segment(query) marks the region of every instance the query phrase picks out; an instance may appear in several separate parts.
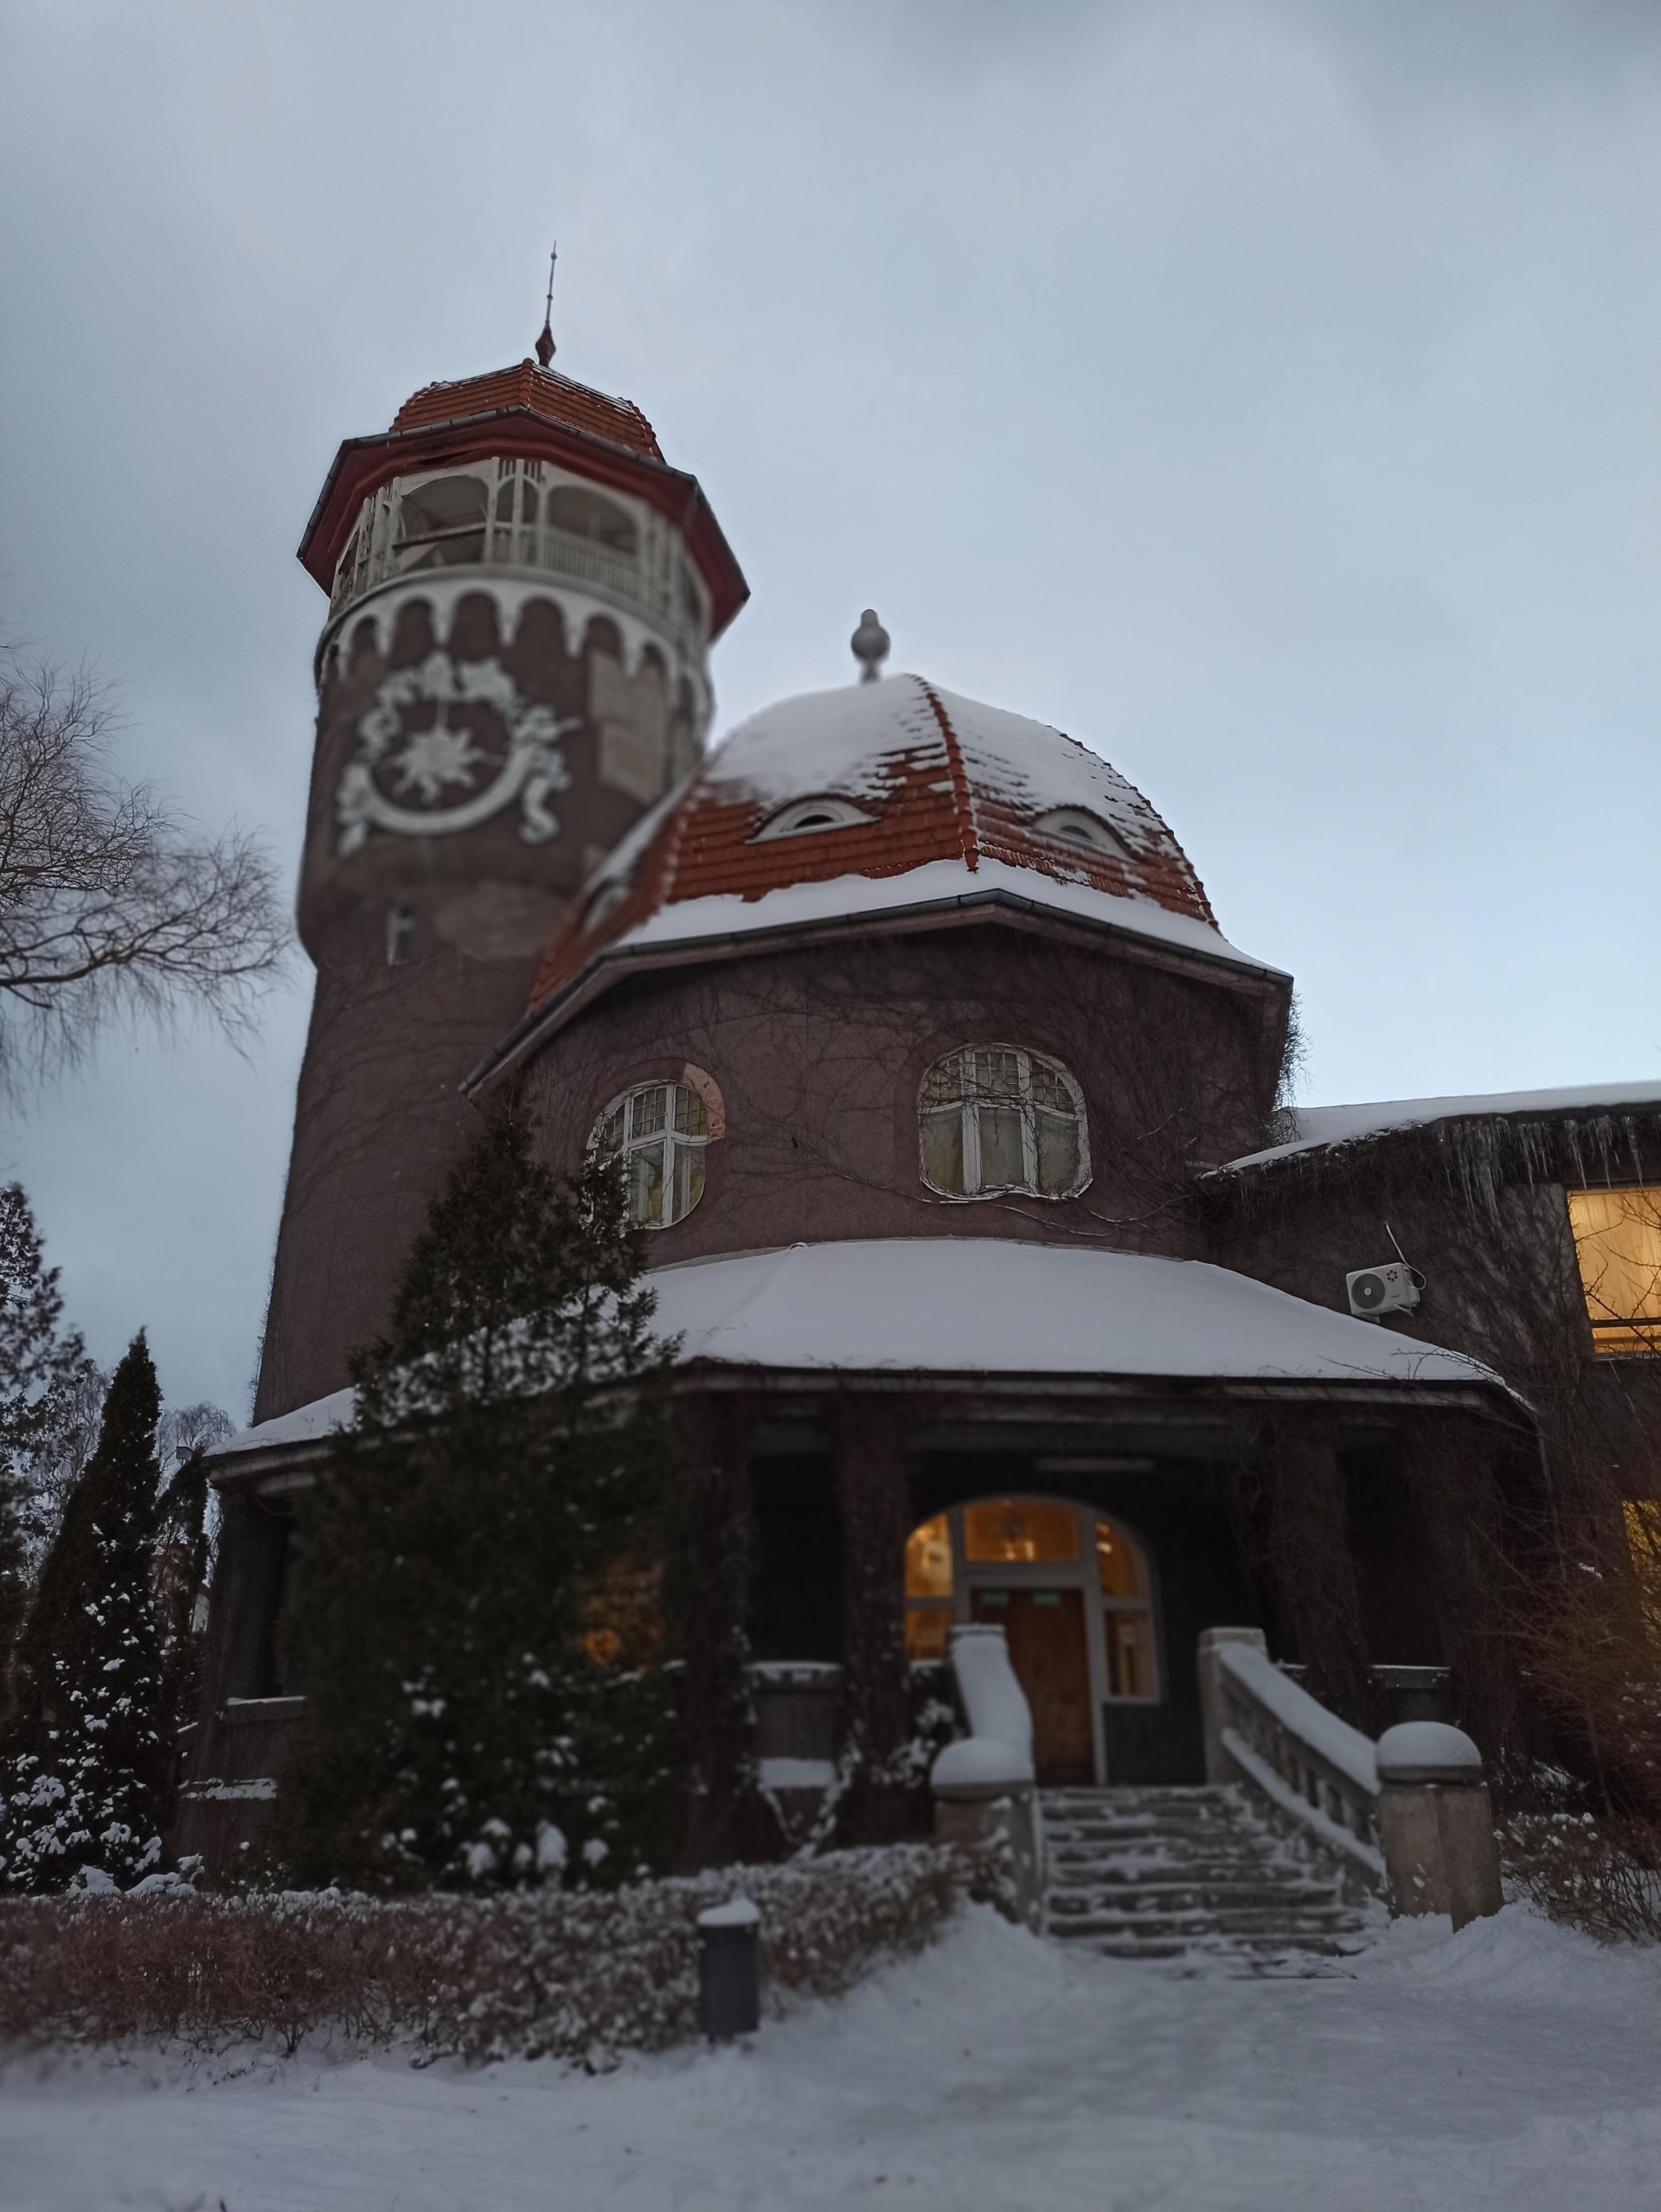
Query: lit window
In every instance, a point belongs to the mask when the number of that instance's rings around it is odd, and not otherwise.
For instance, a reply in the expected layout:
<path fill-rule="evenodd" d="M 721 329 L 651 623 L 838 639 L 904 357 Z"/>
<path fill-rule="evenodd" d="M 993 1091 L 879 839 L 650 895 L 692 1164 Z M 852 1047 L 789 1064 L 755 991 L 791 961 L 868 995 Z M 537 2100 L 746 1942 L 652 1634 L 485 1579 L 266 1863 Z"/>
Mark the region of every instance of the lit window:
<path fill-rule="evenodd" d="M 702 1096 L 686 1084 L 674 1083 L 640 1087 L 613 1102 L 599 1121 L 591 1141 L 594 1149 L 619 1159 L 626 1176 L 632 1221 L 642 1228 L 664 1228 L 683 1220 L 696 1205 L 703 1192 L 709 1117 Z"/>
<path fill-rule="evenodd" d="M 1036 819 L 1031 825 L 1035 834 L 1100 855 L 1129 859 L 1128 849 L 1103 820 L 1086 810 L 1070 807 L 1055 808 Z"/>
<path fill-rule="evenodd" d="M 1600 1355 L 1661 1350 L 1661 1187 L 1571 1190 L 1568 1195 L 1568 1212 L 1594 1347 Z"/>
<path fill-rule="evenodd" d="M 1078 1509 L 1071 1504 L 1042 1500 L 1003 1498 L 967 1505 L 963 1509 L 965 1557 L 967 1561 L 1019 1563 L 1072 1561 L 1079 1557 Z"/>
<path fill-rule="evenodd" d="M 486 485 L 474 476 L 455 475 L 431 480 L 404 493 L 400 502 L 398 535 L 394 549 L 400 567 L 407 572 L 443 566 L 478 564 L 484 558 L 487 498 Z"/>
<path fill-rule="evenodd" d="M 1159 1687 L 1151 1578 L 1145 1553 L 1125 1528 L 1070 1500 L 1004 1496 L 958 1505 L 914 1529 L 907 1542 L 904 1563 L 905 1641 L 908 1659 L 943 1659 L 956 1621 L 995 1620 L 1004 1626 L 1012 1664 L 1034 1709 L 1036 1737 L 1041 1751 L 1052 1721 L 1047 1704 L 1057 1700 L 1070 1710 L 1093 1694 L 1111 1701 L 1156 1701 Z M 1093 1610 L 1100 1615 L 1100 1637 L 1081 1625 Z"/>
<path fill-rule="evenodd" d="M 938 1062 L 925 1079 L 920 1100 L 921 1164 L 925 1182 L 944 1195 L 972 1198 L 1013 1191 L 1057 1198 L 1077 1195 L 1088 1181 L 1087 1143 L 1083 1099 L 1072 1076 L 1055 1061 L 1007 1045 L 963 1049 Z"/>
<path fill-rule="evenodd" d="M 824 831 L 872 822 L 875 817 L 844 799 L 830 797 L 818 797 L 792 802 L 769 818 L 751 842 L 760 842 Z"/>

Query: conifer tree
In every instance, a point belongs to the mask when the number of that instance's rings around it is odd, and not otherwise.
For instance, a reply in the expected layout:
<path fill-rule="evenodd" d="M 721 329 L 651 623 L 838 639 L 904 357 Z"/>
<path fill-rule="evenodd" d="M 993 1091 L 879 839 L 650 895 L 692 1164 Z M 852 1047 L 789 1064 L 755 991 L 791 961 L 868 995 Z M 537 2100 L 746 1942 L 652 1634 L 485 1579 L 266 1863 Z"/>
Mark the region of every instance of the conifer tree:
<path fill-rule="evenodd" d="M 135 1879 L 158 1862 L 167 1763 L 159 1653 L 150 1588 L 158 1478 L 153 1445 L 160 1407 L 155 1372 L 142 1332 L 117 1369 L 106 1396 L 98 1445 L 68 1495 L 56 1536 L 45 1559 L 15 1657 L 13 1709 L 0 1767 L 2 1880 L 18 1888 L 51 1889 L 90 1867 L 122 1883 Z"/>
<path fill-rule="evenodd" d="M 45 1266 L 42 1245 L 26 1194 L 16 1182 L 0 1188 L 0 1621 L 5 1614 L 6 1529 L 22 1549 L 21 1583 L 26 1591 L 29 1568 L 38 1564 L 56 1524 L 62 1494 L 87 1457 L 92 1439 L 82 1442 L 83 1411 L 89 1389 L 96 1386 L 95 1407 L 102 1403 L 105 1384 L 78 1334 L 61 1329 L 62 1306 L 56 1270 Z M 0 1651 L 5 1648 L 3 1626 L 0 1626 Z"/>
<path fill-rule="evenodd" d="M 375 1888 L 475 1888 L 628 1878 L 661 1862 L 670 1801 L 673 1686 L 657 1616 L 665 1472 L 664 1349 L 656 1342 L 616 1164 L 593 1159 L 574 1185 L 560 1183 L 532 1159 L 525 1123 L 508 1113 L 487 1126 L 432 1210 L 398 1288 L 389 1334 L 354 1362 L 357 1423 L 334 1440 L 326 1470 L 301 1506 L 301 1566 L 291 1632 L 305 1686 L 305 1715 L 279 1782 L 276 1844 L 292 1877 Z"/>

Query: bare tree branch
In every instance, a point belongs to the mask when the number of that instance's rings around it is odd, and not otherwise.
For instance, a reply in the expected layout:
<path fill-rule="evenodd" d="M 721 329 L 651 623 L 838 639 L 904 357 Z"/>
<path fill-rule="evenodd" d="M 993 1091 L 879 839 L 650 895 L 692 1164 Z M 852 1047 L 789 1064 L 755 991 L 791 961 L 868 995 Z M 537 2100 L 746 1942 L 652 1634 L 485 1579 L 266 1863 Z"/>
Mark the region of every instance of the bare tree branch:
<path fill-rule="evenodd" d="M 137 1015 L 164 1024 L 188 1004 L 205 1009 L 232 1035 L 247 1025 L 255 997 L 284 963 L 289 934 L 272 863 L 258 840 L 236 829 L 205 840 L 144 785 L 127 784 L 112 771 L 108 757 L 113 728 L 106 693 L 84 670 L 65 677 L 49 665 L 26 666 L 15 651 L 0 651 L 0 1087 L 16 1090 L 26 1075 L 50 1074 L 81 1058 L 111 1017 Z"/>

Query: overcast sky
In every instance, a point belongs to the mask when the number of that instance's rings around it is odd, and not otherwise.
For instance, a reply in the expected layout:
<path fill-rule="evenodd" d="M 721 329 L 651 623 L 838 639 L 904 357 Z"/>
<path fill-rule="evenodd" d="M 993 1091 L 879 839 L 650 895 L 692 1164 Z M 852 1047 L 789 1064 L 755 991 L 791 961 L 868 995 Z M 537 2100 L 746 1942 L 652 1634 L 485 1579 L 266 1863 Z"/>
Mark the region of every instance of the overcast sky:
<path fill-rule="evenodd" d="M 128 759 L 204 822 L 262 827 L 292 882 L 311 736 L 310 651 L 325 607 L 292 553 L 339 439 L 382 428 L 412 388 L 522 358 L 539 328 L 548 244 L 559 237 L 559 366 L 644 407 L 671 462 L 701 477 L 754 592 L 715 659 L 719 728 L 779 696 L 849 679 L 848 634 L 865 603 L 881 610 L 901 667 L 1058 725 L 1108 755 L 1171 822 L 1234 940 L 1297 975 L 1311 1046 L 1306 1095 L 1324 1101 L 1661 1076 L 1655 971 L 1661 548 L 1661 8 L 1535 0 L 612 0 L 229 7 L 0 0 L 0 631 L 119 681 Z M 246 1061 L 208 1035 L 114 1040 L 92 1067 L 0 1125 L 0 1164 L 33 1194 L 74 1314 L 106 1361 L 146 1323 L 169 1395 L 246 1411 L 278 1214 L 310 978 L 299 966 Z"/>

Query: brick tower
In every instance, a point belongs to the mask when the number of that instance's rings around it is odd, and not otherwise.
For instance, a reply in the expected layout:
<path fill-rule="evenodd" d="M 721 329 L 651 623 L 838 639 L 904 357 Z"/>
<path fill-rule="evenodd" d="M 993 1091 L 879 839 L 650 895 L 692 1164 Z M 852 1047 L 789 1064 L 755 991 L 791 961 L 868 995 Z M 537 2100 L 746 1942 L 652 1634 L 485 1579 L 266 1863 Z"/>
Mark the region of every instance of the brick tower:
<path fill-rule="evenodd" d="M 458 1087 L 524 1010 L 551 930 L 586 876 L 700 755 L 711 711 L 707 649 L 744 604 L 747 587 L 695 478 L 668 467 L 641 411 L 555 373 L 546 330 L 535 362 L 417 392 L 386 433 L 342 445 L 301 543 L 299 559 L 330 599 L 315 660 L 319 707 L 298 903 L 299 934 L 317 971 L 254 1414 L 265 1420 L 341 1385 L 348 1352 L 382 1328 L 399 1265 L 470 1125 Z"/>

